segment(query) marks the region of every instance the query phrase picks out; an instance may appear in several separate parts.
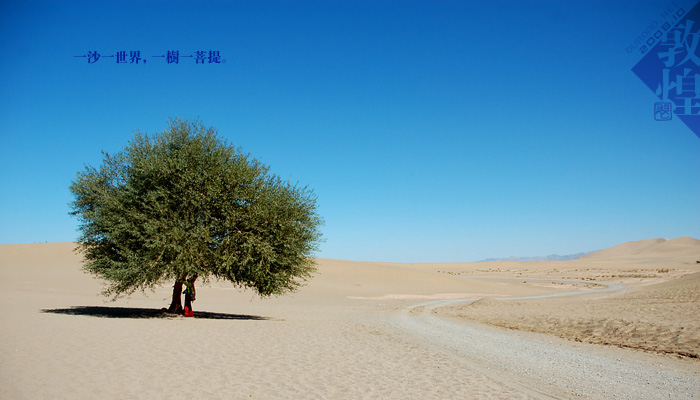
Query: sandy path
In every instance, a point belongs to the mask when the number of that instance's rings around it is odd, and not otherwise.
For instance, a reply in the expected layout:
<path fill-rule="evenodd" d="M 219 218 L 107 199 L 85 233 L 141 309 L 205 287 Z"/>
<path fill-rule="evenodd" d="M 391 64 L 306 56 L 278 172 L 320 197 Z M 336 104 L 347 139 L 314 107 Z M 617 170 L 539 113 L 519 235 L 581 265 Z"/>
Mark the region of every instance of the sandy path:
<path fill-rule="evenodd" d="M 590 290 L 578 290 L 544 294 L 538 295 L 516 296 L 512 296 L 494 299 L 503 301 L 515 300 L 540 299 L 546 298 L 571 296 L 578 295 L 607 293 L 626 289 L 627 285 L 615 283 L 586 280 L 564 279 L 529 278 L 525 278 L 526 281 L 533 282 L 537 282 L 556 283 L 568 285 L 595 285 L 601 287 Z M 512 280 L 523 281 L 523 278 L 486 277 L 481 277 L 475 276 L 471 279 L 490 280 Z"/>
<path fill-rule="evenodd" d="M 436 348 L 456 354 L 472 368 L 480 371 L 513 387 L 521 386 L 523 392 L 539 393 L 544 398 L 637 399 L 700 399 L 700 365 L 692 361 L 682 361 L 616 348 L 595 346 L 563 340 L 547 335 L 501 329 L 481 324 L 471 323 L 460 320 L 437 317 L 435 309 L 475 300 L 448 299 L 417 303 L 406 307 L 391 319 L 391 324 L 399 329 L 424 340 Z M 553 297 L 582 294 L 580 291 L 547 295 L 517 297 L 518 299 Z M 594 293 L 623 289 L 625 285 L 603 284 L 607 289 L 590 291 Z"/>

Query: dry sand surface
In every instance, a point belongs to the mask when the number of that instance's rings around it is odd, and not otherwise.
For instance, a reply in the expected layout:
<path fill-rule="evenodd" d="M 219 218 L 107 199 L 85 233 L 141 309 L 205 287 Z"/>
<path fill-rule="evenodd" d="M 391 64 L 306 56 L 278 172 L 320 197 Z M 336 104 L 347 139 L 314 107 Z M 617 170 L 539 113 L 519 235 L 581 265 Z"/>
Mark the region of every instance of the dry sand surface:
<path fill-rule="evenodd" d="M 688 237 L 671 240 L 657 239 L 628 243 L 572 261 L 423 264 L 377 263 L 319 259 L 319 275 L 294 295 L 260 300 L 249 291 L 241 292 L 224 282 L 198 288 L 194 318 L 164 317 L 157 311 L 169 303 L 170 287 L 108 303 L 99 294 L 101 283 L 80 271 L 80 257 L 72 252 L 74 243 L 0 245 L 0 300 L 4 306 L 0 319 L 0 399 L 112 398 L 129 399 L 191 398 L 214 399 L 345 399 L 700 398 L 700 312 L 700 263 L 700 241 Z M 543 297 L 571 292 L 577 294 L 559 297 Z"/>

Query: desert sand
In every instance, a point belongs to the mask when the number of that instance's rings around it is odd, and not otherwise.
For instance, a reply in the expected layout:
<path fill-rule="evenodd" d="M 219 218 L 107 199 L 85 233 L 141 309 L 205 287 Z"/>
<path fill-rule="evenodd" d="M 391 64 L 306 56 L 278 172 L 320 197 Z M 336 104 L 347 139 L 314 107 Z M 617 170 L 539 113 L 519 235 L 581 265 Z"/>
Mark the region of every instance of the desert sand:
<path fill-rule="evenodd" d="M 0 360 L 0 399 L 184 398 L 219 399 L 403 399 L 700 398 L 700 242 L 690 237 L 630 242 L 571 261 L 401 264 L 319 259 L 319 274 L 295 294 L 265 300 L 221 282 L 199 287 L 194 318 L 165 317 L 158 311 L 169 303 L 170 286 L 112 302 L 99 295 L 102 283 L 81 271 L 81 257 L 73 252 L 74 243 L 0 245 Z"/>

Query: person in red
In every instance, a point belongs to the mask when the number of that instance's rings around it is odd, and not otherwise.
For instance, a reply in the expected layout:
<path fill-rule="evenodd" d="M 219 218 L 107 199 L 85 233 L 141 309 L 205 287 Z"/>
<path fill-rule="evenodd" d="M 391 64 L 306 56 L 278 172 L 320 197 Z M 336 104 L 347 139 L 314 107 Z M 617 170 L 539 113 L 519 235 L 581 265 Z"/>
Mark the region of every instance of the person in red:
<path fill-rule="evenodd" d="M 185 281 L 184 284 L 186 288 L 183 292 L 185 296 L 184 317 L 194 317 L 192 306 L 192 301 L 196 301 L 196 292 L 195 287 L 193 281 Z"/>

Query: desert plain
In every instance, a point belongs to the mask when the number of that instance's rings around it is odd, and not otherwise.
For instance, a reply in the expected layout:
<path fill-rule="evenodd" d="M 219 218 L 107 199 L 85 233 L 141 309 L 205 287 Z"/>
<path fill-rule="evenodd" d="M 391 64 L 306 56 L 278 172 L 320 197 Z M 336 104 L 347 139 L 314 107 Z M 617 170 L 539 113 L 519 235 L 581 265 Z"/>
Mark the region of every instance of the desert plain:
<path fill-rule="evenodd" d="M 700 399 L 700 262 L 700 240 L 683 237 L 629 242 L 570 261 L 450 263 L 387 263 L 318 259 L 318 274 L 296 293 L 265 299 L 221 281 L 198 286 L 194 318 L 165 315 L 159 310 L 169 304 L 170 286 L 112 301 L 100 295 L 102 282 L 81 271 L 81 256 L 74 252 L 75 243 L 0 245 L 0 399 L 528 399 Z"/>

